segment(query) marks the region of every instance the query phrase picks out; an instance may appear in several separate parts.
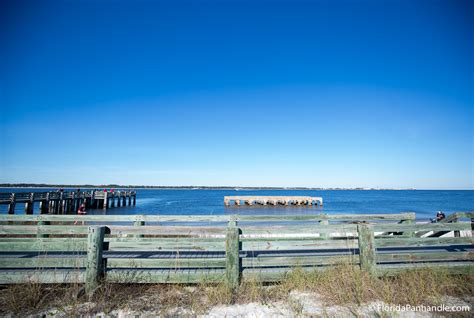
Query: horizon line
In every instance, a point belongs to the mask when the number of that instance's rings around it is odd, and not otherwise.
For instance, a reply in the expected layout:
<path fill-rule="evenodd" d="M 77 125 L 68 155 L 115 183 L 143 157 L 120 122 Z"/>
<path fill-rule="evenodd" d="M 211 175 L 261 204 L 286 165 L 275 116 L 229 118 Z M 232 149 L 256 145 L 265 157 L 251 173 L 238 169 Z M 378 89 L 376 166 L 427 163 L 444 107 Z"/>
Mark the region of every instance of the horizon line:
<path fill-rule="evenodd" d="M 266 189 L 309 190 L 420 190 L 453 191 L 473 191 L 474 189 L 451 189 L 429 188 L 399 187 L 319 187 L 293 186 L 230 186 L 188 185 L 136 185 L 108 184 L 76 184 L 54 183 L 30 183 L 23 182 L 19 183 L 0 183 L 0 187 L 9 188 L 36 188 L 59 187 L 69 188 L 72 187 L 99 188 L 131 188 L 144 189 L 151 188 L 174 189 L 180 188 L 183 189 L 200 189 L 204 188 L 215 189 Z"/>

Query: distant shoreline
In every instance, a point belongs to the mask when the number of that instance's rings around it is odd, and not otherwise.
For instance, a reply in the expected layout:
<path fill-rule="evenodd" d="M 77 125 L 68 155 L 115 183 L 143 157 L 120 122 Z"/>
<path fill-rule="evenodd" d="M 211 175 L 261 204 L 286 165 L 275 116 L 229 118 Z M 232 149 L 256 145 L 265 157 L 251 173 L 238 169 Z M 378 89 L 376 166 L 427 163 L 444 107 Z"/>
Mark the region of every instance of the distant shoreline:
<path fill-rule="evenodd" d="M 79 185 L 75 184 L 41 184 L 19 183 L 15 184 L 11 183 L 1 183 L 0 188 L 122 188 L 145 189 L 160 189 L 167 190 L 165 189 L 186 190 L 318 190 L 322 191 L 327 190 L 354 190 L 363 191 L 386 190 L 391 190 L 395 191 L 404 190 L 421 190 L 423 189 L 407 188 L 367 188 L 359 187 L 353 188 L 331 187 L 327 188 L 317 187 L 251 187 L 229 186 L 156 186 L 134 185 L 123 185 L 113 184 L 101 185 L 83 184 Z M 429 189 L 433 191 L 437 189 Z"/>
<path fill-rule="evenodd" d="M 136 186 L 126 185 L 128 186 L 120 185 L 22 185 L 0 184 L 0 188 L 38 189 L 47 188 L 54 188 L 75 189 L 79 188 L 84 189 L 118 189 L 151 190 L 155 189 L 168 190 L 233 190 L 237 191 L 242 190 L 242 191 L 261 190 L 301 190 L 324 191 L 474 191 L 474 189 L 434 189 L 400 188 L 321 188 L 299 187 L 243 187 L 221 186 Z"/>

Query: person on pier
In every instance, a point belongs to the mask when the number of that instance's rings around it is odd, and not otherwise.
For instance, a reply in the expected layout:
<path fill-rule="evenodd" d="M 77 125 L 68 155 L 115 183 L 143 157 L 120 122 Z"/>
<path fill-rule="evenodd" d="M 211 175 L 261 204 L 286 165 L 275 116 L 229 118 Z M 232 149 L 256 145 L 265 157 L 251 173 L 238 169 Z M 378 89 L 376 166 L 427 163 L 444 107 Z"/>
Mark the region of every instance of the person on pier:
<path fill-rule="evenodd" d="M 442 220 L 446 217 L 444 213 L 442 211 L 438 211 L 435 219 L 432 219 L 431 222 L 434 223 L 438 222 Z"/>
<path fill-rule="evenodd" d="M 81 204 L 77 212 L 78 215 L 85 215 L 87 214 L 84 202 L 83 204 Z M 74 223 L 75 226 L 78 222 L 78 221 L 77 219 Z M 86 222 L 82 221 L 82 225 L 86 224 L 84 223 Z"/>

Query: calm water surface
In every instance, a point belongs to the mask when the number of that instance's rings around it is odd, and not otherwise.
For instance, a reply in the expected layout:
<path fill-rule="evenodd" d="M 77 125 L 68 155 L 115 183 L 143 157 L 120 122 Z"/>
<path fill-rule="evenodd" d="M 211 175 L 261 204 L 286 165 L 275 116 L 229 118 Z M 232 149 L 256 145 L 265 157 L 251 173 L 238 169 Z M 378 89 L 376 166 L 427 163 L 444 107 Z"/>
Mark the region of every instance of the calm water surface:
<path fill-rule="evenodd" d="M 365 191 L 349 190 L 328 190 L 324 191 L 308 190 L 189 190 L 137 189 L 137 206 L 108 209 L 106 214 L 170 214 L 193 215 L 244 214 L 297 214 L 326 213 L 330 214 L 341 213 L 385 213 L 416 212 L 419 219 L 433 218 L 436 211 L 441 210 L 449 214 L 458 211 L 474 211 L 474 191 L 468 190 L 461 191 L 421 190 L 369 190 Z M 248 207 L 244 206 L 238 207 L 224 207 L 223 202 L 224 195 L 290 195 L 319 196 L 323 197 L 324 207 L 278 207 L 266 206 Z M 0 192 L 21 192 L 46 191 L 49 189 L 12 189 L 0 188 Z M 23 204 L 18 204 L 16 213 L 23 213 Z M 90 214 L 103 214 L 103 210 L 90 210 Z M 4 204 L 0 209 L 0 213 L 5 213 L 7 208 Z M 37 206 L 34 213 L 38 211 Z"/>

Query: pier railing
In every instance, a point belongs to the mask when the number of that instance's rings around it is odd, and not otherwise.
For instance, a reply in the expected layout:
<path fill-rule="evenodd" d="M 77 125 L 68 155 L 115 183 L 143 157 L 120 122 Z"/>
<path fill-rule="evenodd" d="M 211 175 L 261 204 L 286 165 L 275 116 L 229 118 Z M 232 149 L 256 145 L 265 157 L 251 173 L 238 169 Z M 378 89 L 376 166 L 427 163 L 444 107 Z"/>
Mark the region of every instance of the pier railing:
<path fill-rule="evenodd" d="M 458 222 L 417 224 L 403 220 L 414 221 L 414 213 L 382 215 L 349 215 L 193 216 L 129 216 L 88 215 L 81 217 L 69 215 L 0 215 L 0 284 L 29 282 L 56 283 L 74 282 L 85 283 L 88 292 L 94 290 L 100 280 L 121 283 L 185 283 L 216 282 L 225 279 L 236 289 L 240 280 L 251 277 L 264 281 L 274 281 L 282 279 L 292 268 L 299 267 L 306 270 L 321 269 L 337 264 L 346 263 L 376 275 L 390 275 L 409 268 L 426 267 L 444 267 L 455 273 L 472 273 L 474 245 L 472 234 L 474 213 L 455 213 Z M 418 232 L 426 232 L 423 237 L 415 237 Z M 440 237 L 436 237 L 435 233 L 445 233 Z M 459 232 L 459 236 L 449 234 Z"/>
<path fill-rule="evenodd" d="M 25 213 L 28 214 L 34 214 L 35 203 L 38 204 L 39 214 L 62 214 L 75 213 L 81 204 L 85 205 L 86 209 L 97 209 L 101 208 L 106 209 L 117 206 L 136 205 L 136 191 L 132 190 L 102 191 L 103 190 L 92 190 L 88 191 L 73 191 L 69 192 L 63 191 L 37 192 L 28 192 L 0 193 L 0 205 L 8 205 L 7 209 L 9 214 L 15 214 L 18 204 L 23 204 Z"/>

